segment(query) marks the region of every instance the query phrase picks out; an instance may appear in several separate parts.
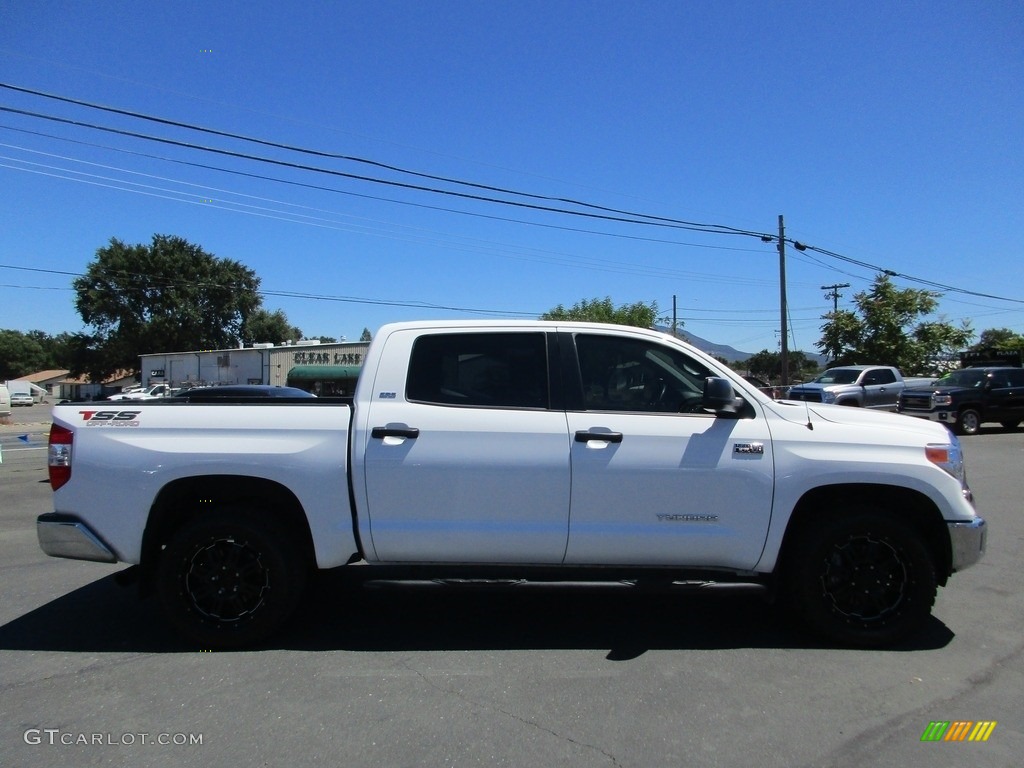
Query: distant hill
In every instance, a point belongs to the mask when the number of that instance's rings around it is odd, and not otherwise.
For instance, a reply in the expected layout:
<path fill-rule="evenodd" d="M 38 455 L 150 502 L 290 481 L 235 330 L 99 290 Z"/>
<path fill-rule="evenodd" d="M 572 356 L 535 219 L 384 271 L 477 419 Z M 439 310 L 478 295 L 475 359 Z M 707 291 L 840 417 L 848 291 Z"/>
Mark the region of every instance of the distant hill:
<path fill-rule="evenodd" d="M 717 344 L 690 333 L 682 329 L 678 331 L 679 337 L 696 348 L 712 356 L 722 358 L 730 362 L 737 361 L 744 361 L 756 353 L 750 352 L 744 352 L 727 345 Z M 670 329 L 664 329 L 667 333 Z"/>
<path fill-rule="evenodd" d="M 757 352 L 744 352 L 727 345 L 716 344 L 686 331 L 681 328 L 678 332 L 679 337 L 696 348 L 712 356 L 724 359 L 729 362 L 737 361 L 742 362 L 753 356 Z M 804 351 L 808 359 L 816 361 L 820 367 L 828 361 L 825 356 Z M 672 332 L 666 327 L 658 327 L 665 332 Z"/>

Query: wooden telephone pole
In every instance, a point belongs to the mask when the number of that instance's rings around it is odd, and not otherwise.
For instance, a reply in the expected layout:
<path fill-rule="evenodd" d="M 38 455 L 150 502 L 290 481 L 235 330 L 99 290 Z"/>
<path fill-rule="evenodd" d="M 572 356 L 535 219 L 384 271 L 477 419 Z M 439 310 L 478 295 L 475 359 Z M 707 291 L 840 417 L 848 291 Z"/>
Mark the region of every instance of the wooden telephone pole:
<path fill-rule="evenodd" d="M 781 336 L 780 361 L 781 369 L 781 386 L 787 386 L 789 377 L 788 330 L 787 313 L 788 315 L 786 285 L 785 240 L 784 220 L 783 215 L 778 215 L 778 243 L 780 278 L 780 306 L 781 316 L 780 320 Z"/>
<path fill-rule="evenodd" d="M 838 309 L 838 299 L 843 295 L 838 292 L 838 289 L 850 287 L 850 284 L 843 283 L 845 284 L 836 284 L 821 286 L 821 290 L 829 290 L 830 292 L 825 295 L 825 298 L 832 298 L 834 306 L 833 310 L 833 314 L 837 313 Z"/>

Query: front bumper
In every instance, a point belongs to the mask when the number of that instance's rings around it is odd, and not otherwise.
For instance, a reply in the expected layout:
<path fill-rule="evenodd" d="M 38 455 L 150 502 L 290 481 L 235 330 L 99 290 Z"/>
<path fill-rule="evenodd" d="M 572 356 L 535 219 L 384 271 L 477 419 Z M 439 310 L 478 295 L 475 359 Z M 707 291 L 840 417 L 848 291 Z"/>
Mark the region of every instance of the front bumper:
<path fill-rule="evenodd" d="M 40 547 L 45 554 L 55 557 L 111 563 L 117 562 L 116 556 L 86 524 L 77 519 L 55 513 L 48 513 L 37 517 L 37 534 Z"/>
<path fill-rule="evenodd" d="M 955 423 L 957 415 L 955 411 L 948 410 L 944 411 L 935 410 L 933 411 L 911 410 L 897 408 L 897 413 L 903 415 L 926 419 L 931 421 L 948 425 Z"/>
<path fill-rule="evenodd" d="M 974 520 L 967 522 L 947 522 L 952 548 L 952 571 L 954 572 L 962 570 L 978 562 L 985 552 L 987 536 L 987 528 L 985 520 L 977 516 Z"/>

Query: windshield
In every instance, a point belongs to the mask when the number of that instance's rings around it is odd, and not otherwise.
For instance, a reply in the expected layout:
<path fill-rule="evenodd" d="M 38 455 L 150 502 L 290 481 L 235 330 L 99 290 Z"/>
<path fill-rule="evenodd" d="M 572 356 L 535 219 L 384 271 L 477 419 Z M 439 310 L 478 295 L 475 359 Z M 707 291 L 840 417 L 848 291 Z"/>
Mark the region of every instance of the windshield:
<path fill-rule="evenodd" d="M 855 383 L 861 371 L 855 369 L 845 369 L 839 368 L 827 371 L 814 380 L 815 383 L 826 384 L 846 384 Z"/>
<path fill-rule="evenodd" d="M 981 387 L 986 378 L 986 374 L 984 370 L 978 369 L 962 369 L 950 373 L 940 379 L 935 383 L 939 386 L 955 386 L 969 388 L 976 388 Z"/>

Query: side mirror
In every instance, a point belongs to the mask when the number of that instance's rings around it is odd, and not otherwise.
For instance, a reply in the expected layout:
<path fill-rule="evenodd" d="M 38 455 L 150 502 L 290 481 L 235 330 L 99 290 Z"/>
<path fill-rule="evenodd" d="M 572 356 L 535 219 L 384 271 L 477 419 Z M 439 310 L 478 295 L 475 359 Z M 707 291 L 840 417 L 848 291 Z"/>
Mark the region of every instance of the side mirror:
<path fill-rule="evenodd" d="M 717 377 L 709 377 L 705 379 L 703 391 L 702 406 L 706 409 L 713 411 L 717 414 L 731 414 L 736 412 L 736 397 L 731 382 L 725 379 Z"/>

